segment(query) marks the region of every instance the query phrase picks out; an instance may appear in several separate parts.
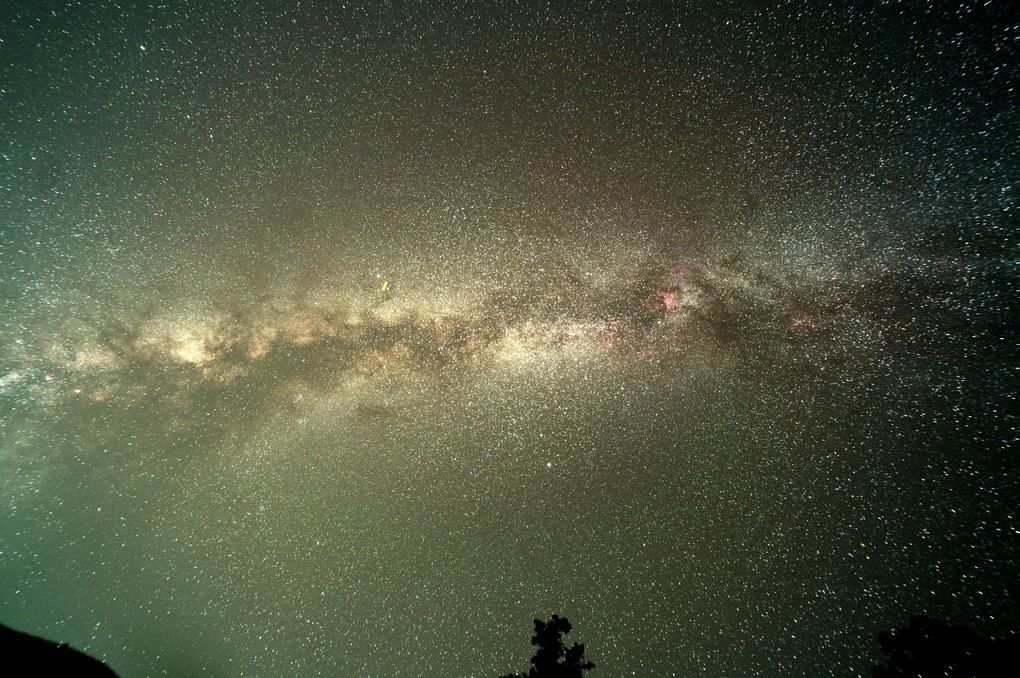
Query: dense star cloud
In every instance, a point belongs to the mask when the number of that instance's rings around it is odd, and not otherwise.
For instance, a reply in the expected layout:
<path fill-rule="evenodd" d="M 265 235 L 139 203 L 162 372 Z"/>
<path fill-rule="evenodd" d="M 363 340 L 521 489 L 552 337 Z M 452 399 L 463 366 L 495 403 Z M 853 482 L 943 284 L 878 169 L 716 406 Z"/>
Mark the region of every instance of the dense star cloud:
<path fill-rule="evenodd" d="M 4 625 L 72 645 L 104 659 L 121 675 L 495 676 L 525 665 L 530 620 L 558 613 L 575 623 L 599 675 L 857 675 L 879 660 L 876 634 L 920 613 L 995 636 L 1015 628 L 1016 386 L 1016 310 L 1017 25 L 998 3 L 934 9 L 905 3 L 858 7 L 625 4 L 551 7 L 525 3 L 167 3 L 145 7 L 20 3 L 0 23 L 0 191 L 0 585 Z"/>

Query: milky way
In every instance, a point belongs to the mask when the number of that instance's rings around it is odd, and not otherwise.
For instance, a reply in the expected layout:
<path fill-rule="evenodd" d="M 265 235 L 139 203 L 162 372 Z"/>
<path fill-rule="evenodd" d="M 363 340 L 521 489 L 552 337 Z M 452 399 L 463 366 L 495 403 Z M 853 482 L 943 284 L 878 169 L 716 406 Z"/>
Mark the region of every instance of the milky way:
<path fill-rule="evenodd" d="M 37 336 L 28 320 L 8 346 L 7 363 L 15 367 L 3 381 L 12 421 L 25 398 L 57 405 L 90 403 L 101 411 L 146 404 L 166 414 L 191 408 L 196 396 L 242 403 L 250 414 L 261 413 L 304 391 L 325 394 L 383 381 L 396 390 L 433 388 L 511 368 L 526 369 L 544 361 L 567 360 L 610 371 L 620 364 L 651 364 L 681 371 L 702 360 L 717 361 L 716 379 L 735 370 L 765 378 L 801 369 L 834 369 L 834 381 L 862 372 L 877 350 L 890 361 L 902 351 L 899 343 L 921 346 L 935 335 L 944 342 L 960 341 L 950 325 L 961 310 L 957 298 L 978 275 L 973 262 L 911 258 L 897 252 L 887 253 L 885 261 L 837 261 L 824 267 L 788 269 L 740 250 L 689 256 L 655 247 L 638 236 L 605 259 L 575 241 L 540 247 L 530 242 L 523 268 L 513 273 L 488 271 L 477 285 L 456 285 L 457 272 L 440 268 L 427 275 L 465 289 L 455 296 L 421 282 L 405 293 L 401 281 L 364 271 L 354 290 L 323 282 L 315 292 L 276 296 L 184 300 L 191 308 L 185 312 L 153 308 L 126 318 L 112 318 L 80 300 L 70 307 L 71 322 L 54 336 Z"/>
<path fill-rule="evenodd" d="M 922 613 L 997 635 L 1016 628 L 1016 356 L 1012 327 L 1016 306 L 1016 26 L 996 7 L 863 9 L 622 6 L 562 10 L 536 7 L 193 3 L 127 10 L 97 2 L 46 9 L 28 3 L 4 19 L 0 271 L 0 623 L 83 648 L 125 675 L 495 676 L 526 667 L 533 617 L 567 615 L 599 675 L 865 675 L 880 657 L 876 634 Z"/>

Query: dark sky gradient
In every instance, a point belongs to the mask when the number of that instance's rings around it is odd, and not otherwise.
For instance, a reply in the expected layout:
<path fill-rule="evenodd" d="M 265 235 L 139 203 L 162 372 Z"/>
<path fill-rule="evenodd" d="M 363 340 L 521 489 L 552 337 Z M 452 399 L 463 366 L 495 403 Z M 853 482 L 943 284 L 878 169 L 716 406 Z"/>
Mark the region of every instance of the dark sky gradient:
<path fill-rule="evenodd" d="M 123 676 L 493 676 L 526 667 L 532 617 L 568 616 L 599 676 L 864 676 L 877 658 L 876 633 L 924 613 L 994 635 L 1017 629 L 1017 254 L 1020 28 L 1003 2 L 929 6 L 919 3 L 607 3 L 298 3 L 15 3 L 0 23 L 0 622 L 92 652 Z"/>

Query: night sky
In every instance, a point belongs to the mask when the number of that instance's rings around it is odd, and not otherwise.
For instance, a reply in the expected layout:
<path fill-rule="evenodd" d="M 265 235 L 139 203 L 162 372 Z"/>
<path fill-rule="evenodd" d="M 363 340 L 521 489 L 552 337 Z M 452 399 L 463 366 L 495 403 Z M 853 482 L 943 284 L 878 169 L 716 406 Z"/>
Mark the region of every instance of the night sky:
<path fill-rule="evenodd" d="M 1005 2 L 733 3 L 273 2 L 6 2 L 0 21 L 0 623 L 75 646 L 105 661 L 122 676 L 490 676 L 526 668 L 533 617 L 568 616 L 598 676 L 858 676 L 880 658 L 876 634 L 924 613 L 994 636 L 1018 628 L 1017 337 L 1020 28 Z"/>

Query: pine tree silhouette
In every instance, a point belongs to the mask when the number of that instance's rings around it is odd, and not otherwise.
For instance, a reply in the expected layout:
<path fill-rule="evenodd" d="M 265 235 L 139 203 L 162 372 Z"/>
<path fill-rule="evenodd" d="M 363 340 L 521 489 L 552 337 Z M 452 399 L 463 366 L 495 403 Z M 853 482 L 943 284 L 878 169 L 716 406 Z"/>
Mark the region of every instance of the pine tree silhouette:
<path fill-rule="evenodd" d="M 576 643 L 567 649 L 560 637 L 569 633 L 572 627 L 569 621 L 554 614 L 547 624 L 539 619 L 534 619 L 535 633 L 531 640 L 531 644 L 539 646 L 531 660 L 532 666 L 529 673 L 509 674 L 501 678 L 582 678 L 583 672 L 591 669 L 595 666 L 592 662 L 584 660 L 584 645 Z"/>

